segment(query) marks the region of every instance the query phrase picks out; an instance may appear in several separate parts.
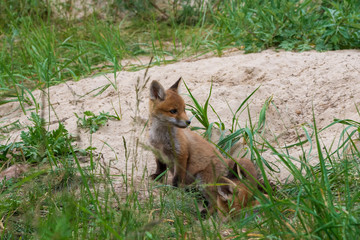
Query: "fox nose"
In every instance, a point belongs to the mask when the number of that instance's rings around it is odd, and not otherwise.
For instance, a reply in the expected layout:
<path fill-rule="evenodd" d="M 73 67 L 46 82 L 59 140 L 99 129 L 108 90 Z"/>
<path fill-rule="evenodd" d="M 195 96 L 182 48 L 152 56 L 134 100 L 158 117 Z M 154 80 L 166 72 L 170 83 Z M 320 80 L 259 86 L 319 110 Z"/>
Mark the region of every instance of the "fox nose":
<path fill-rule="evenodd" d="M 186 122 L 187 125 L 190 125 L 191 123 L 190 119 L 189 121 L 188 119 Z"/>

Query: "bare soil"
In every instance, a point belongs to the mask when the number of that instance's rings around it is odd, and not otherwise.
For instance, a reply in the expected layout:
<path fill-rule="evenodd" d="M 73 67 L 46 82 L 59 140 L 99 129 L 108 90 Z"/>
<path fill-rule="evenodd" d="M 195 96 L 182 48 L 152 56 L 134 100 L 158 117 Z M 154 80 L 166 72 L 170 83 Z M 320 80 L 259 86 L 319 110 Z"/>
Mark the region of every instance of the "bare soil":
<path fill-rule="evenodd" d="M 213 82 L 213 90 L 210 102 L 229 129 L 232 116 L 229 106 L 234 111 L 246 97 L 260 85 L 259 89 L 250 100 L 248 107 L 253 125 L 257 123 L 261 109 L 267 99 L 272 96 L 272 101 L 266 114 L 266 125 L 263 135 L 280 150 L 285 146 L 298 141 L 296 129 L 304 140 L 304 133 L 300 126 L 313 125 L 313 113 L 316 119 L 317 128 L 321 129 L 331 123 L 334 118 L 360 120 L 355 106 L 360 107 L 360 50 L 350 50 L 323 52 L 308 51 L 300 53 L 268 50 L 260 53 L 246 54 L 238 51 L 230 52 L 221 57 L 206 57 L 202 59 L 183 60 L 179 62 L 150 68 L 148 74 L 150 81 L 146 83 L 143 70 L 135 72 L 124 71 L 118 72 L 115 81 L 114 74 L 103 75 L 86 78 L 76 82 L 72 81 L 52 87 L 43 93 L 39 89 L 33 93 L 39 104 L 44 106 L 38 111 L 50 124 L 50 128 L 56 128 L 60 120 L 70 133 L 79 137 L 77 145 L 82 148 L 93 146 L 100 155 L 99 160 L 103 165 L 110 166 L 111 173 L 117 176 L 127 176 L 135 181 L 148 180 L 147 176 L 155 170 L 155 163 L 152 153 L 142 146 L 147 145 L 148 89 L 151 80 L 158 80 L 166 87 L 170 86 L 181 76 L 200 103 L 204 103 L 209 93 L 211 82 Z M 75 113 L 82 117 L 84 111 L 105 112 L 115 115 L 115 111 L 122 113 L 122 119 L 118 121 L 112 120 L 91 136 L 89 131 L 78 128 Z M 25 106 L 29 113 L 25 116 L 16 102 L 0 106 L 1 125 L 3 126 L 19 119 L 22 124 L 26 125 L 30 123 L 28 117 L 34 106 Z M 338 145 L 338 137 L 343 127 L 339 125 L 332 127 L 320 133 L 322 143 L 328 147 L 335 140 L 334 144 Z M 282 180 L 289 176 L 287 170 L 280 165 L 275 156 L 266 151 L 262 156 L 281 171 L 272 177 Z M 246 109 L 240 116 L 239 120 L 241 127 L 249 125 L 248 113 Z M 7 134 L 11 141 L 19 141 L 20 130 Z M 300 148 L 292 148 L 289 153 L 297 159 L 301 153 Z M 97 95 L 101 88 L 111 82 L 116 85 L 118 90 L 111 86 L 102 93 Z M 187 103 L 192 103 L 183 84 L 182 92 Z M 314 149 L 308 157 L 316 164 L 316 152 Z M 217 121 L 217 116 L 210 111 L 210 121 Z M 245 146 L 239 145 L 234 153 L 243 152 Z M 194 120 L 192 126 L 200 125 Z M 1 143 L 7 143 L 8 138 Z"/>

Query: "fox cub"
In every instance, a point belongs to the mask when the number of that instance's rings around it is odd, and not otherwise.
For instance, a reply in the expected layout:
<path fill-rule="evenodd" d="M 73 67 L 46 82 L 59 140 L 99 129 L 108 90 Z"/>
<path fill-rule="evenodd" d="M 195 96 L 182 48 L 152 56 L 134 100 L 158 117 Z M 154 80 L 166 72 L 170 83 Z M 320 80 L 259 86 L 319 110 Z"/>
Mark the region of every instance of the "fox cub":
<path fill-rule="evenodd" d="M 154 180 L 169 167 L 174 176 L 172 182 L 173 186 L 183 186 L 191 184 L 196 181 L 206 185 L 204 194 L 209 203 L 208 209 L 210 214 L 215 210 L 218 192 L 216 186 L 222 176 L 227 176 L 230 168 L 234 168 L 234 160 L 223 158 L 221 154 L 207 141 L 199 135 L 186 128 L 191 123 L 185 111 L 185 104 L 183 98 L 178 94 L 178 89 L 181 78 L 166 91 L 158 81 L 152 81 L 150 88 L 150 130 L 149 134 L 150 144 L 159 151 L 160 155 L 157 155 L 156 160 L 157 167 L 155 173 L 150 176 Z M 239 159 L 238 163 L 244 169 L 243 174 L 250 184 L 256 188 L 257 184 L 257 173 L 254 165 L 249 159 Z M 169 160 L 164 162 L 163 158 Z"/>
<path fill-rule="evenodd" d="M 240 167 L 237 165 L 233 168 L 237 170 L 238 177 L 230 173 L 227 177 L 222 177 L 218 180 L 217 191 L 217 208 L 219 216 L 225 218 L 229 216 L 233 217 L 240 213 L 241 210 L 246 207 L 255 206 L 259 204 L 259 203 L 254 197 L 253 193 L 255 189 L 251 189 L 251 184 L 250 186 L 237 178 L 242 175 Z"/>

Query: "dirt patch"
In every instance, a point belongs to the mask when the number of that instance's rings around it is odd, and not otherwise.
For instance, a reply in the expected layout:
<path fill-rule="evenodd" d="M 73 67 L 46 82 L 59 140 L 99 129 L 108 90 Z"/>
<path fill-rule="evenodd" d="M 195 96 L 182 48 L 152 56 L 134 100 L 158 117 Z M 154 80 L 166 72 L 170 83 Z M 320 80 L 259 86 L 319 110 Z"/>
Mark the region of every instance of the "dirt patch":
<path fill-rule="evenodd" d="M 272 97 L 273 101 L 267 112 L 266 136 L 269 140 L 277 138 L 280 147 L 297 141 L 296 129 L 307 123 L 312 124 L 313 112 L 319 129 L 332 122 L 334 118 L 347 118 L 360 121 L 355 105 L 359 107 L 360 101 L 359 93 L 360 85 L 360 51 L 356 50 L 335 51 L 322 53 L 313 51 L 300 53 L 268 50 L 260 53 L 246 54 L 235 52 L 223 57 L 215 57 L 191 61 L 186 61 L 150 68 L 148 74 L 152 80 L 158 80 L 166 87 L 171 86 L 179 77 L 183 77 L 193 94 L 202 104 L 206 101 L 211 81 L 213 81 L 213 92 L 210 102 L 225 123 L 229 128 L 232 116 L 228 105 L 234 110 L 251 92 L 261 86 L 251 99 L 249 108 L 253 123 L 257 121 L 260 111 L 267 98 Z M 50 116 L 51 129 L 57 127 L 57 122 L 63 122 L 71 134 L 79 136 L 78 146 L 87 148 L 90 144 L 102 153 L 104 164 L 109 165 L 113 174 L 131 177 L 136 181 L 142 179 L 147 180 L 147 174 L 154 171 L 155 165 L 152 153 L 141 147 L 141 143 L 147 144 L 147 133 L 146 124 L 148 117 L 148 85 L 144 86 L 144 70 L 136 72 L 118 72 L 115 82 L 113 74 L 105 75 L 83 79 L 77 82 L 69 82 L 52 87 L 44 93 L 35 90 L 34 94 L 41 105 L 41 95 L 50 96 L 49 102 L 46 97 L 45 106 L 40 112 L 48 121 Z M 97 113 L 104 111 L 113 114 L 120 111 L 121 105 L 122 121 L 111 121 L 90 137 L 90 133 L 77 127 L 74 112 L 80 116 L 87 110 Z M 29 122 L 17 103 L 10 103 L 0 106 L 1 125 L 5 125 L 18 120 L 26 126 Z M 324 144 L 330 144 L 341 130 L 341 126 L 335 126 L 321 133 L 321 139 Z M 239 118 L 242 127 L 250 122 L 246 110 Z M 266 152 L 262 155 L 277 167 L 276 157 Z M 118 87 L 118 92 L 112 85 L 103 92 L 97 95 L 100 90 L 111 82 Z M 19 131 L 8 134 L 11 140 L 19 140 Z M 300 149 L 293 148 L 291 154 L 295 157 L 300 156 Z M 277 176 L 283 180 L 288 174 L 284 169 Z M 215 114 L 210 114 L 210 121 L 217 121 Z M 188 97 L 184 95 L 187 103 L 191 103 Z M 186 88 L 182 86 L 182 92 L 186 94 Z M 35 106 L 27 106 L 29 111 Z M 315 154 L 309 158 L 316 160 Z M 194 120 L 192 125 L 199 125 Z M 48 103 L 52 105 L 50 109 Z"/>
<path fill-rule="evenodd" d="M 15 164 L 1 171 L 0 172 L 0 182 L 2 182 L 5 178 L 8 180 L 12 178 L 18 178 L 18 177 L 29 169 L 29 165 L 25 164 Z"/>

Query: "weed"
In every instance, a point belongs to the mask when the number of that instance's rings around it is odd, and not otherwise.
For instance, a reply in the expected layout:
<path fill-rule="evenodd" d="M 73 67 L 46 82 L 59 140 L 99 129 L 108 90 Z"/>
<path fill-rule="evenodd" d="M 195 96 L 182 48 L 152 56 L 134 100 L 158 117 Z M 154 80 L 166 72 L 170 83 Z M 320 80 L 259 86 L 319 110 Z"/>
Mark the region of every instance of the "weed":
<path fill-rule="evenodd" d="M 338 1 L 291 1 L 279 0 L 263 3 L 263 1 L 217 1 L 212 5 L 206 1 L 175 1 L 164 7 L 160 7 L 153 1 L 126 1 L 108 0 L 109 7 L 103 9 L 104 15 L 99 14 L 98 9 L 93 9 L 92 14 L 85 13 L 81 21 L 61 15 L 56 15 L 52 9 L 59 7 L 55 4 L 34 0 L 29 2 L 6 1 L 1 3 L 1 9 L 6 9 L 0 13 L 1 22 L 0 27 L 1 36 L 0 41 L 0 93 L 14 95 L 21 104 L 26 99 L 25 95 L 33 88 L 56 84 L 71 79 L 77 80 L 86 75 L 90 75 L 97 71 L 107 72 L 122 69 L 121 59 L 143 55 L 153 55 L 156 62 L 166 62 L 166 55 L 176 59 L 187 56 L 200 55 L 212 51 L 221 56 L 224 49 L 234 47 L 252 52 L 272 47 L 276 47 L 288 50 L 328 50 L 360 47 L 359 2 L 350 0 L 339 3 Z M 118 17 L 123 10 L 129 13 L 127 18 Z M 62 11 L 69 11 L 76 6 L 68 6 Z"/>
<path fill-rule="evenodd" d="M 184 83 L 190 97 L 194 104 L 194 106 L 188 104 L 187 106 L 190 107 L 190 110 L 196 119 L 200 122 L 203 127 L 201 128 L 193 128 L 194 130 L 201 129 L 205 130 L 204 137 L 208 139 L 212 138 L 211 137 L 212 128 L 214 124 L 215 123 L 209 124 L 208 113 L 209 101 L 211 96 L 212 90 L 212 82 L 209 91 L 209 95 L 206 100 L 203 107 L 201 104 L 199 104 L 195 97 L 194 97 L 186 84 L 187 83 Z M 215 124 L 222 129 L 221 123 L 217 122 Z"/>
<path fill-rule="evenodd" d="M 20 142 L 16 142 L 14 143 L 0 145 L 0 154 L 1 152 L 0 158 L 0 162 L 3 163 L 7 162 L 11 155 L 11 160 L 19 161 L 23 160 L 23 156 L 21 152 L 15 150 L 20 149 L 21 149 L 22 145 Z"/>
<path fill-rule="evenodd" d="M 239 106 L 235 112 L 229 107 L 229 109 L 233 115 L 231 128 L 227 128 L 214 108 L 210 105 L 210 99 L 212 91 L 212 84 L 211 84 L 208 96 L 203 107 L 198 102 L 185 83 L 185 86 L 194 105 L 194 106 L 188 104 L 192 113 L 202 126 L 203 127 L 192 127 L 192 130 L 204 130 L 204 136 L 210 141 L 212 133 L 214 126 L 220 133 L 220 137 L 216 145 L 224 152 L 229 153 L 233 146 L 239 141 L 241 137 L 247 137 L 244 139 L 252 142 L 253 138 L 250 137 L 257 134 L 265 124 L 265 117 L 266 111 L 272 98 L 269 98 L 265 103 L 260 113 L 259 120 L 257 128 L 241 128 L 238 121 L 240 115 L 244 110 L 246 104 L 259 88 L 257 88 L 247 97 L 243 101 Z M 208 110 L 209 106 L 217 117 L 218 121 L 210 123 L 208 117 Z"/>
<path fill-rule="evenodd" d="M 354 22 L 359 20 L 360 15 L 358 10 L 360 6 L 358 1 L 346 1 L 341 4 L 335 1 L 325 1 L 321 2 L 311 1 L 287 1 L 283 0 L 269 1 L 265 3 L 262 1 L 240 1 L 234 0 L 222 4 L 223 11 L 215 19 L 217 25 L 220 29 L 219 36 L 228 35 L 238 47 L 245 46 L 245 50 L 249 52 L 255 52 L 273 46 L 289 50 L 296 50 L 303 51 L 312 49 L 321 50 L 325 50 L 347 48 L 359 48 L 359 42 L 358 37 L 360 33 L 360 26 Z"/>
<path fill-rule="evenodd" d="M 226 150 L 230 150 L 241 137 L 245 139 L 252 158 L 257 164 L 263 178 L 263 187 L 270 197 L 266 198 L 261 194 L 256 194 L 261 204 L 258 209 L 263 213 L 261 219 L 251 215 L 245 220 L 234 221 L 233 232 L 239 235 L 239 228 L 245 227 L 260 236 L 276 236 L 282 238 L 287 238 L 291 236 L 295 238 L 354 238 L 359 232 L 357 228 L 359 221 L 359 197 L 357 180 L 360 172 L 359 167 L 359 150 L 357 146 L 358 136 L 354 135 L 359 132 L 359 123 L 350 119 L 342 120 L 335 119 L 333 123 L 320 130 L 324 131 L 336 124 L 343 124 L 347 126 L 341 134 L 338 146 L 335 150 L 321 144 L 315 118 L 308 126 L 314 132 L 310 135 L 307 129 L 303 128 L 307 137 L 305 141 L 299 138 L 299 142 L 285 148 L 287 152 L 282 152 L 280 147 L 275 147 L 261 134 L 266 126 L 266 112 L 273 98 L 269 97 L 265 102 L 260 113 L 258 123 L 254 124 L 250 121 L 249 126 L 231 132 L 232 127 L 225 131 L 229 133 L 216 146 L 227 156 Z M 261 154 L 265 151 L 277 156 L 278 160 L 290 173 L 294 180 L 278 184 L 277 189 L 273 189 L 266 175 L 275 172 Z M 188 90 L 189 94 L 195 105 L 191 107 L 193 112 L 199 120 L 207 119 L 207 126 L 220 126 L 210 122 L 207 117 L 206 108 L 198 104 L 192 93 Z M 303 152 L 298 159 L 288 154 L 289 148 L 300 146 Z M 319 164 L 309 165 L 311 155 L 312 145 L 316 147 Z M 237 126 L 238 113 L 247 100 L 253 95 L 256 90 L 246 98 L 235 113 L 230 109 L 233 114 L 233 126 Z M 205 106 L 210 105 L 208 96 Z M 310 148 L 305 147 L 306 143 L 310 144 Z M 205 121 L 199 121 L 201 125 Z M 227 127 L 223 125 L 223 130 Z M 308 148 L 310 152 L 305 152 Z"/>
<path fill-rule="evenodd" d="M 196 194 L 162 184 L 152 185 L 146 184 L 146 198 L 141 198 L 142 193 L 138 189 L 140 185 L 130 184 L 120 195 L 113 186 L 113 178 L 108 169 L 104 168 L 103 178 L 97 177 L 80 165 L 72 146 L 68 145 L 76 165 L 77 174 L 68 175 L 66 169 L 44 170 L 36 170 L 21 180 L 11 180 L 0 185 L 0 212 L 4 229 L 0 234 L 5 238 L 21 237 L 26 238 L 53 238 L 57 236 L 73 239 L 81 238 L 92 239 L 139 239 L 148 238 L 152 239 L 173 238 L 207 238 L 212 239 L 225 237 L 234 238 L 266 237 L 271 238 L 319 238 L 323 239 L 342 238 L 355 238 L 358 233 L 359 215 L 359 153 L 353 138 L 358 131 L 358 122 L 350 120 L 337 120 L 321 131 L 325 131 L 335 124 L 347 124 L 337 149 L 331 149 L 320 144 L 315 118 L 311 125 L 313 132 L 307 139 L 317 149 L 319 164 L 310 166 L 305 146 L 301 158 L 290 156 L 271 145 L 259 131 L 242 132 L 250 139 L 262 139 L 266 147 L 265 150 L 274 154 L 293 176 L 293 180 L 278 184 L 274 192 L 264 172 L 268 171 L 255 141 L 249 142 L 249 148 L 264 178 L 263 186 L 270 196 L 266 199 L 260 192 L 255 195 L 261 204 L 252 209 L 245 210 L 241 216 L 223 224 L 214 215 L 207 220 L 201 218 Z M 349 155 L 339 154 L 346 151 L 343 143 L 355 145 Z M 267 125 L 263 122 L 248 126 L 248 129 L 260 129 Z M 36 126 L 44 123 L 37 117 L 33 116 Z M 296 147 L 305 145 L 304 140 L 300 139 Z M 262 112 L 259 118 L 261 122 L 266 120 Z M 263 106 L 266 112 L 270 98 Z"/>
<path fill-rule="evenodd" d="M 47 131 L 44 126 L 45 122 L 44 119 L 40 118 L 37 114 L 31 113 L 30 121 L 31 120 L 35 126 L 29 126 L 27 132 L 23 131 L 21 132 L 20 136 L 23 142 L 23 146 L 22 150 L 25 156 L 28 160 L 32 162 L 40 162 L 45 160 L 53 162 L 56 166 L 58 159 L 67 158 L 70 154 L 69 145 L 73 141 L 69 135 L 63 124 L 59 123 L 59 125 L 57 129 L 51 131 Z"/>
<path fill-rule="evenodd" d="M 76 113 L 74 113 L 75 115 L 78 119 L 77 123 L 79 127 L 89 129 L 91 134 L 97 131 L 100 127 L 105 125 L 108 121 L 109 119 L 113 119 L 120 120 L 118 116 L 111 115 L 108 113 L 100 112 L 99 115 L 95 115 L 93 112 L 89 111 L 85 111 L 84 114 L 83 118 L 79 117 Z"/>
<path fill-rule="evenodd" d="M 0 161 L 4 163 L 9 160 L 9 156 L 11 156 L 13 162 L 20 161 L 25 161 L 31 163 L 49 162 L 52 164 L 57 165 L 59 160 L 67 159 L 72 156 L 68 145 L 72 144 L 73 140 L 68 133 L 63 124 L 60 123 L 57 129 L 48 132 L 45 128 L 45 120 L 41 118 L 36 114 L 32 112 L 29 119 L 32 121 L 33 126 L 28 126 L 26 131 L 22 131 L 20 135 L 22 141 L 0 146 Z M 62 161 L 61 163 L 67 166 L 69 162 L 67 161 Z"/>

